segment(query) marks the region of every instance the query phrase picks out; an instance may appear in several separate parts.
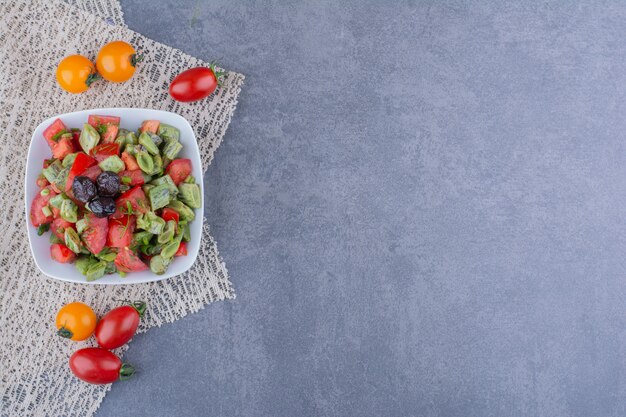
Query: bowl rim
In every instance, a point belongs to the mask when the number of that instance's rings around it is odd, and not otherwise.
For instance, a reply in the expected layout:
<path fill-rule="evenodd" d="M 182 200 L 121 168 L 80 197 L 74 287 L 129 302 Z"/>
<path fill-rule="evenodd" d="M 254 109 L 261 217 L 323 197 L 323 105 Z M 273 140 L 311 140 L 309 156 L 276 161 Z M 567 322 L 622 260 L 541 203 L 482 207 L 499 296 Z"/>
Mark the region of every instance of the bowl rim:
<path fill-rule="evenodd" d="M 117 280 L 111 282 L 100 279 L 93 281 L 86 281 L 83 275 L 78 272 L 73 264 L 66 264 L 82 277 L 82 281 L 62 276 L 48 270 L 40 264 L 39 256 L 36 252 L 32 241 L 36 237 L 36 228 L 30 224 L 30 208 L 28 192 L 29 180 L 34 180 L 29 174 L 31 164 L 37 161 L 31 161 L 31 154 L 35 145 L 36 133 L 41 130 L 58 118 L 74 117 L 84 115 L 86 119 L 90 114 L 103 115 L 115 115 L 123 119 L 123 114 L 106 114 L 110 113 L 139 112 L 149 112 L 153 118 L 158 118 L 158 114 L 177 119 L 192 133 L 188 143 L 184 144 L 187 149 L 191 149 L 191 155 L 187 156 L 198 169 L 203 173 L 201 160 L 195 132 L 188 120 L 184 117 L 176 113 L 163 110 L 144 108 L 112 107 L 79 110 L 60 114 L 46 118 L 35 127 L 32 134 L 28 150 L 24 176 L 24 200 L 26 233 L 28 237 L 30 251 L 36 266 L 46 277 L 75 284 L 96 285 L 133 285 L 159 281 L 181 275 L 189 270 L 196 261 L 202 241 L 202 231 L 204 219 L 204 186 L 203 181 L 196 181 L 200 188 L 201 204 L 200 208 L 194 210 L 196 217 L 192 223 L 195 229 L 199 229 L 197 245 L 194 245 L 194 250 L 185 257 L 177 258 L 177 260 L 186 260 L 182 270 L 158 275 L 149 270 L 141 272 L 150 273 L 147 277 L 128 283 L 128 276 L 123 278 L 118 273 L 106 275 L 102 278 L 113 278 Z M 30 235 L 34 229 L 35 236 Z"/>

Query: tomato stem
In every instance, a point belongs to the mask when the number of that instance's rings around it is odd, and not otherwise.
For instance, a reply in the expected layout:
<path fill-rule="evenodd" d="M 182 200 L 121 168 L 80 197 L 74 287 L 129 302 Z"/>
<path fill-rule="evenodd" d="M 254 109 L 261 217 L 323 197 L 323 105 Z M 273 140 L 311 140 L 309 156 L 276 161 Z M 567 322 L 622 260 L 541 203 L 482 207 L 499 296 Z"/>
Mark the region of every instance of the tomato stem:
<path fill-rule="evenodd" d="M 123 381 L 129 379 L 134 375 L 135 371 L 134 367 L 131 365 L 127 363 L 123 363 L 119 371 L 120 377 L 119 379 Z"/>
<path fill-rule="evenodd" d="M 136 64 L 142 62 L 144 58 L 144 55 L 142 54 L 132 54 L 131 57 L 131 65 L 136 68 Z"/>
<path fill-rule="evenodd" d="M 64 338 L 68 338 L 69 339 L 73 337 L 73 333 L 68 329 L 63 326 L 62 327 L 58 329 L 57 334 L 58 335 Z"/>
<path fill-rule="evenodd" d="M 94 72 L 95 73 L 91 73 L 87 78 L 85 82 L 88 88 L 89 87 L 90 87 L 92 83 L 102 78 L 98 73 Z"/>
<path fill-rule="evenodd" d="M 119 299 L 114 299 L 114 301 L 118 301 L 132 306 L 139 314 L 141 318 L 145 312 L 147 305 L 145 302 L 141 301 L 137 301 L 131 302 L 132 301 L 126 299 L 122 299 L 118 300 Z"/>
<path fill-rule="evenodd" d="M 132 303 L 133 308 L 135 308 L 141 317 L 142 317 L 145 312 L 146 308 L 146 303 L 142 301 L 136 301 Z"/>
<path fill-rule="evenodd" d="M 214 63 L 210 63 L 209 67 L 214 74 L 217 81 L 218 86 L 222 87 L 222 81 L 223 80 L 219 79 L 227 73 L 227 71 L 217 71 L 216 66 L 216 62 L 212 62 Z"/>

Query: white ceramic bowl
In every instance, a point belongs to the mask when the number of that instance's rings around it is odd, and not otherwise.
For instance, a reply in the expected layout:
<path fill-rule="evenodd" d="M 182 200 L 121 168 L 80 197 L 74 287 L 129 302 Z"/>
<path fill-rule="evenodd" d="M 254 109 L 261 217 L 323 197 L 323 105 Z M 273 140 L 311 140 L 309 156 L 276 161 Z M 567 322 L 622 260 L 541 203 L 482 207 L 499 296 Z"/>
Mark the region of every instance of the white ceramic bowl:
<path fill-rule="evenodd" d="M 195 209 L 195 220 L 190 223 L 191 241 L 187 243 L 188 255 L 174 258 L 164 275 L 156 275 L 149 270 L 140 272 L 132 272 L 123 277 L 118 274 L 107 275 L 95 281 L 87 282 L 84 276 L 71 264 L 60 264 L 50 258 L 49 231 L 42 236 L 37 236 L 37 230 L 30 222 L 30 205 L 39 190 L 36 184 L 36 180 L 42 169 L 43 160 L 51 157 L 51 152 L 42 134 L 45 128 L 49 126 L 56 118 L 60 118 L 68 128 L 81 128 L 90 114 L 117 116 L 121 118 L 120 127 L 134 131 L 139 128 L 143 120 L 157 120 L 180 129 L 180 142 L 184 146 L 178 157 L 189 158 L 192 162 L 192 173 L 200 188 L 202 199 L 204 195 L 201 162 L 195 134 L 188 121 L 179 115 L 170 112 L 147 109 L 125 108 L 106 108 L 79 111 L 55 116 L 41 122 L 34 131 L 29 149 L 25 179 L 25 194 L 26 220 L 30 247 L 37 266 L 43 273 L 53 278 L 65 281 L 86 284 L 130 284 L 157 281 L 180 274 L 188 270 L 196 259 L 201 242 L 204 201 L 200 209 Z"/>

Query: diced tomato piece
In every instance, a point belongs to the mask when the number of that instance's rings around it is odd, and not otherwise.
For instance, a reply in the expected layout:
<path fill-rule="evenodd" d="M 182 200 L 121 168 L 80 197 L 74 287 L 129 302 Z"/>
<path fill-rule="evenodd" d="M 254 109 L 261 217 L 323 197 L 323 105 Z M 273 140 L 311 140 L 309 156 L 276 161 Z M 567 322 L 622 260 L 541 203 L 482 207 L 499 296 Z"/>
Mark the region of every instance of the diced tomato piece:
<path fill-rule="evenodd" d="M 146 132 L 156 134 L 159 128 L 160 124 L 161 123 L 157 120 L 145 120 L 147 121 L 143 121 L 140 130 L 142 132 Z"/>
<path fill-rule="evenodd" d="M 97 165 L 94 165 L 88 168 L 82 173 L 79 175 L 84 176 L 90 178 L 91 180 L 95 182 L 97 178 L 102 172 L 101 168 Z"/>
<path fill-rule="evenodd" d="M 107 222 L 109 227 L 108 232 L 107 246 L 121 248 L 130 246 L 136 222 L 135 216 L 129 215 L 131 216 L 126 215 L 118 219 L 111 219 Z"/>
<path fill-rule="evenodd" d="M 37 179 L 36 182 L 37 186 L 41 188 L 42 188 L 46 187 L 49 183 L 45 177 L 44 178 L 43 174 L 40 174 Z"/>
<path fill-rule="evenodd" d="M 73 262 L 76 256 L 68 247 L 63 244 L 56 243 L 58 244 L 53 244 L 50 248 L 50 252 L 52 259 L 60 263 L 68 263 Z"/>
<path fill-rule="evenodd" d="M 182 242 L 182 240 L 177 251 L 174 256 L 185 256 L 188 254 L 187 249 L 187 242 Z"/>
<path fill-rule="evenodd" d="M 53 218 L 56 219 L 60 217 L 60 209 L 56 208 L 57 207 L 50 206 L 52 213 Z"/>
<path fill-rule="evenodd" d="M 116 143 L 107 143 L 98 145 L 91 150 L 90 153 L 99 163 L 111 156 L 115 155 L 119 155 L 119 145 Z"/>
<path fill-rule="evenodd" d="M 167 221 L 174 220 L 178 225 L 179 219 L 179 213 L 176 211 L 170 208 L 166 208 L 168 207 L 162 209 L 161 217 L 167 222 Z"/>
<path fill-rule="evenodd" d="M 107 241 L 108 229 L 108 222 L 107 218 L 98 218 L 92 213 L 87 213 L 84 218 L 87 222 L 87 227 L 83 232 L 81 236 L 86 248 L 92 253 L 97 254 L 102 251 Z"/>
<path fill-rule="evenodd" d="M 135 170 L 126 170 L 119 173 L 121 183 L 132 186 L 142 185 L 145 183 L 143 175 L 141 169 Z M 125 182 L 123 177 L 130 178 L 130 182 Z"/>
<path fill-rule="evenodd" d="M 148 266 L 144 263 L 141 260 L 133 251 L 125 247 L 121 248 L 116 257 L 114 262 L 119 271 L 126 272 L 133 272 L 147 270 Z"/>
<path fill-rule="evenodd" d="M 54 161 L 54 159 L 44 159 L 43 163 L 43 167 L 44 169 L 49 167 Z"/>
<path fill-rule="evenodd" d="M 124 162 L 127 169 L 128 170 L 134 170 L 141 169 L 136 161 L 135 157 L 128 153 L 128 152 L 124 151 L 123 153 L 122 151 L 121 158 L 123 162 Z"/>
<path fill-rule="evenodd" d="M 120 118 L 115 116 L 110 116 L 90 115 L 88 118 L 88 123 L 96 129 L 100 133 L 103 144 L 113 143 L 115 141 L 119 128 Z"/>
<path fill-rule="evenodd" d="M 141 186 L 135 186 L 121 195 L 116 201 L 117 211 L 110 217 L 115 218 L 120 218 L 127 209 L 127 202 L 130 202 L 132 208 L 134 212 L 142 213 L 146 213 L 150 207 L 146 196 Z"/>
<path fill-rule="evenodd" d="M 174 159 L 168 166 L 166 171 L 170 176 L 175 184 L 178 185 L 182 182 L 191 174 L 192 170 L 191 159 Z"/>
<path fill-rule="evenodd" d="M 62 160 L 66 156 L 76 151 L 73 142 L 70 138 L 65 137 L 59 139 L 52 148 L 52 153 L 53 157 Z"/>
<path fill-rule="evenodd" d="M 82 149 L 82 148 L 79 141 L 81 132 L 81 130 L 76 128 L 72 128 L 71 131 L 71 132 L 73 136 L 72 140 L 74 145 L 74 148 L 78 150 Z"/>
<path fill-rule="evenodd" d="M 110 124 L 109 125 L 105 125 L 107 126 L 107 130 L 105 132 L 102 136 L 103 143 L 113 143 L 115 140 L 117 136 L 119 130 L 119 126 Z"/>
<path fill-rule="evenodd" d="M 52 150 L 57 141 L 54 139 L 55 135 L 58 135 L 64 131 L 68 131 L 61 119 L 57 118 L 53 123 L 44 130 L 43 135 L 46 141 Z M 58 141 L 58 136 L 57 139 Z"/>
<path fill-rule="evenodd" d="M 82 175 L 85 170 L 90 167 L 97 164 L 97 160 L 93 158 L 82 152 L 77 154 L 69 173 L 65 189 L 66 191 L 71 189 L 73 181 L 76 176 Z"/>
<path fill-rule="evenodd" d="M 64 235 L 65 229 L 70 228 L 75 229 L 75 225 L 61 218 L 55 218 L 50 227 L 51 232 L 55 235 L 62 240 L 64 239 Z"/>
<path fill-rule="evenodd" d="M 105 124 L 103 125 L 111 124 L 119 126 L 120 122 L 120 117 L 115 116 L 97 115 L 88 115 L 88 123 L 96 129 L 99 125 Z"/>
<path fill-rule="evenodd" d="M 47 216 L 43 213 L 42 208 L 49 205 L 49 200 L 57 194 L 50 187 L 46 187 L 49 191 L 48 195 L 42 196 L 41 193 L 37 193 L 31 205 L 30 216 L 31 222 L 33 226 L 38 227 L 43 224 L 47 224 L 53 222 L 53 216 Z"/>

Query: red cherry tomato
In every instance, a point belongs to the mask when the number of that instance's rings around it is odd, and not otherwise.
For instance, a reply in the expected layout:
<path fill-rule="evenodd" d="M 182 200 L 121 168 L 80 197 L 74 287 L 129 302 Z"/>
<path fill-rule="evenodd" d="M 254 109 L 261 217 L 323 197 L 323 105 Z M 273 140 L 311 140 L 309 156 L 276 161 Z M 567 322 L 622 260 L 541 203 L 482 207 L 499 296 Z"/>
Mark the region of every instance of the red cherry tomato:
<path fill-rule="evenodd" d="M 134 373 L 134 369 L 130 364 L 125 364 L 114 354 L 102 348 L 85 348 L 77 351 L 70 357 L 69 364 L 71 370 L 79 379 L 92 384 L 106 384 L 114 382 L 119 379 L 124 380 L 129 379 Z"/>
<path fill-rule="evenodd" d="M 219 78 L 226 73 L 217 71 L 212 64 L 211 67 L 197 67 L 185 71 L 176 76 L 170 85 L 169 91 L 171 96 L 177 101 L 186 102 L 196 101 L 205 98 L 214 92 L 219 83 Z"/>
<path fill-rule="evenodd" d="M 107 349 L 114 349 L 123 345 L 132 339 L 137 329 L 141 317 L 145 311 L 146 303 L 138 301 L 131 305 L 127 305 L 115 308 L 106 314 L 98 323 L 95 330 L 96 340 L 101 347 Z"/>

